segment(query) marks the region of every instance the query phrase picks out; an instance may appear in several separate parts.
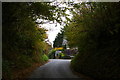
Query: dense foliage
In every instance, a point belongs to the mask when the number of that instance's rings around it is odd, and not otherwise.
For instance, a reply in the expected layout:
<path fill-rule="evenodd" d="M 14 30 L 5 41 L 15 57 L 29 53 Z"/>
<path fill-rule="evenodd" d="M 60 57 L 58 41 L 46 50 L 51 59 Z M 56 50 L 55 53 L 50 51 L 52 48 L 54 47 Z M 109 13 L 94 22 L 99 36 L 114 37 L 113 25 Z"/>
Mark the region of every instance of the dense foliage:
<path fill-rule="evenodd" d="M 18 3 L 14 2 L 16 3 L 2 3 L 2 18 L 3 34 L 2 32 L 3 38 L 3 66 L 2 64 L 3 70 L 3 79 L 12 79 L 16 76 L 12 73 L 16 71 L 14 70 L 21 69 L 22 72 L 22 69 L 32 66 L 33 63 L 42 63 L 48 60 L 47 56 L 44 54 L 49 51 L 50 46 L 44 40 L 47 38 L 46 31 L 45 29 L 39 27 L 36 23 L 38 23 L 38 22 L 35 21 L 39 18 L 40 19 L 47 20 L 51 21 L 56 20 L 53 15 L 54 15 L 53 10 L 54 12 L 55 6 L 51 6 L 50 3 L 34 3 L 36 2 L 31 3 L 27 2 L 22 3 Z M 42 22 L 43 24 L 43 21 L 39 23 L 40 25 Z"/>
<path fill-rule="evenodd" d="M 46 32 L 46 30 L 38 26 L 38 24 L 40 24 L 44 23 L 44 20 L 55 22 L 58 22 L 62 24 L 66 22 L 62 22 L 61 15 L 63 18 L 63 16 L 67 18 L 65 29 L 64 27 L 66 38 L 67 36 L 68 43 L 70 47 L 78 47 L 79 52 L 72 61 L 71 65 L 72 67 L 75 71 L 89 75 L 98 79 L 109 78 L 113 79 L 114 78 L 120 78 L 120 69 L 119 65 L 120 65 L 119 61 L 120 53 L 119 55 L 120 49 L 120 16 L 120 3 L 80 3 L 78 4 L 70 3 L 67 5 L 75 5 L 70 9 L 69 7 L 69 9 L 73 15 L 73 17 L 71 21 L 67 16 L 69 16 L 64 12 L 68 9 L 67 8 L 63 8 L 57 7 L 60 5 L 55 6 L 50 4 L 51 3 L 40 3 L 32 2 L 34 3 L 27 2 L 23 3 L 2 3 L 2 23 L 3 29 L 2 27 L 3 43 L 2 49 L 3 53 L 3 65 L 2 63 L 3 71 L 3 79 L 11 79 L 15 78 L 13 73 L 15 70 L 27 68 L 33 65 L 33 63 L 42 63 L 48 60 L 47 54 L 51 47 L 44 41 L 47 37 Z M 64 36 L 64 32 L 60 32 L 57 36 L 54 42 L 54 47 L 62 47 L 63 38 Z M 50 58 L 55 58 L 54 54 L 56 50 L 52 50 L 48 53 Z M 42 19 L 42 21 L 37 23 L 36 19 Z"/>
<path fill-rule="evenodd" d="M 79 53 L 72 61 L 72 66 L 75 71 L 83 73 L 87 75 L 89 75 L 96 78 L 103 79 L 107 78 L 111 79 L 116 78 L 120 78 L 120 66 L 119 68 L 120 62 L 119 64 L 120 58 L 120 53 L 119 55 L 120 49 L 120 36 L 119 38 L 120 32 L 120 3 L 83 3 L 79 4 L 75 4 L 74 6 L 74 10 L 72 11 L 73 15 L 73 19 L 72 19 L 71 23 L 67 24 L 65 28 L 67 39 L 70 47 L 78 47 L 79 51 Z"/>
<path fill-rule="evenodd" d="M 49 58 L 51 59 L 55 59 L 55 54 L 56 50 L 54 49 L 50 50 L 50 51 L 48 55 Z"/>

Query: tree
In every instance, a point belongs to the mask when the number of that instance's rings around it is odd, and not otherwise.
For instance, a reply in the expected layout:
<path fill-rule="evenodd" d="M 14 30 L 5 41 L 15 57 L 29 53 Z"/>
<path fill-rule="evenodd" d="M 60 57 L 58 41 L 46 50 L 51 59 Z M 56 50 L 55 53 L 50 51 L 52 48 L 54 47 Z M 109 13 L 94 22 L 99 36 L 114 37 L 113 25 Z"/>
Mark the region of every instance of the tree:
<path fill-rule="evenodd" d="M 65 28 L 65 33 L 67 37 L 68 42 L 71 47 L 77 46 L 79 50 L 79 54 L 72 60 L 72 66 L 74 69 L 74 70 L 85 74 L 90 75 L 94 77 L 102 79 L 103 78 L 112 78 L 113 80 L 113 77 L 119 78 L 119 75 L 116 74 L 119 74 L 120 72 L 119 71 L 120 69 L 118 65 L 120 64 L 115 62 L 119 61 L 118 55 L 119 56 L 118 52 L 120 50 L 119 41 L 120 39 L 118 35 L 120 34 L 120 15 L 119 17 L 120 9 L 120 3 L 80 3 L 82 4 L 77 4 L 74 7 L 76 11 L 74 11 L 72 22 L 68 24 L 67 25 Z M 105 74 L 103 75 L 102 73 L 104 72 Z M 107 68 L 105 67 L 108 66 Z M 115 73 L 116 75 L 114 75 Z M 115 64 L 117 65 L 114 65 Z M 96 71 L 98 72 L 95 72 Z"/>
<path fill-rule="evenodd" d="M 57 19 L 59 18 L 60 20 L 60 16 L 55 16 L 57 11 L 58 12 L 60 12 L 58 8 L 56 12 L 56 7 L 56 6 L 50 4 L 52 3 L 46 3 L 40 2 L 42 3 L 32 2 L 23 2 L 25 3 L 19 2 L 21 3 L 16 2 L 14 3 L 2 3 L 2 23 L 3 29 L 2 27 L 3 34 L 2 32 L 3 38 L 3 59 L 3 78 L 8 79 L 14 77 L 14 75 L 13 73 L 15 68 L 17 69 L 21 69 L 29 67 L 34 63 L 39 62 L 37 63 L 41 62 L 41 63 L 45 61 L 44 59 L 46 59 L 44 55 L 44 51 L 47 47 L 45 46 L 47 45 L 44 41 L 47 37 L 45 30 L 45 29 L 38 27 L 38 24 L 40 24 L 44 23 L 44 20 L 53 21 L 59 20 Z M 38 23 L 37 20 L 38 19 L 42 19 L 42 21 Z M 59 13 L 58 15 L 60 15 Z M 11 75 L 12 77 L 10 77 Z"/>
<path fill-rule="evenodd" d="M 54 41 L 53 47 L 55 48 L 56 47 L 62 47 L 63 45 L 62 46 L 63 41 L 64 33 L 63 31 L 60 33 L 58 33 Z"/>

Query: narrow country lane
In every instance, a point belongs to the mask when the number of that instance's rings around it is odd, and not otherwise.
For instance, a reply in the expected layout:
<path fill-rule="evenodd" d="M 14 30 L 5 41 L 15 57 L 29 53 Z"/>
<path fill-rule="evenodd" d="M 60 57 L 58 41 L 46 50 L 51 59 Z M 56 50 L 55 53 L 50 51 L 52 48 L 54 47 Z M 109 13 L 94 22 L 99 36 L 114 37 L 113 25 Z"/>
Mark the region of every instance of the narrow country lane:
<path fill-rule="evenodd" d="M 45 65 L 41 66 L 35 70 L 33 72 L 30 76 L 29 78 L 79 78 L 79 77 L 73 74 L 70 68 L 70 62 L 71 60 L 57 59 L 50 59 L 50 62 L 46 63 Z M 84 79 L 79 79 L 82 80 Z"/>

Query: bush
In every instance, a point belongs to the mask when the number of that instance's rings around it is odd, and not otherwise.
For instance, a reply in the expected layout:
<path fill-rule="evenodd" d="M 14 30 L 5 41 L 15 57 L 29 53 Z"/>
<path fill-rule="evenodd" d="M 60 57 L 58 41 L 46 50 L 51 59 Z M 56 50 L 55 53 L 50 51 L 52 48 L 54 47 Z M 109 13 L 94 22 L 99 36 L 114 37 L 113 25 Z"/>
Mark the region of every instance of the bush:
<path fill-rule="evenodd" d="M 62 53 L 60 53 L 58 54 L 62 56 L 60 57 L 66 56 Z"/>
<path fill-rule="evenodd" d="M 9 78 L 11 78 L 11 69 L 10 64 L 11 62 L 7 60 L 3 60 L 2 63 L 2 73 L 3 75 L 2 76 L 4 80 L 4 77 Z"/>
<path fill-rule="evenodd" d="M 66 26 L 66 33 L 68 42 L 70 47 L 78 47 L 79 53 L 72 61 L 72 69 L 73 67 L 75 71 L 86 74 L 87 75 L 104 80 L 105 78 L 110 80 L 111 79 L 113 80 L 113 78 L 119 78 L 120 80 L 120 66 L 119 68 L 120 63 L 117 61 L 120 61 L 120 56 L 119 51 L 120 53 L 120 47 L 119 43 L 120 39 L 119 34 L 120 36 L 120 23 L 116 21 L 120 20 L 120 19 L 119 15 L 120 11 L 119 7 L 120 3 L 90 3 L 90 4 L 83 3 L 78 10 L 78 14 L 76 13 L 73 17 L 73 19 L 74 21 L 70 23 L 70 24 Z M 93 8 L 94 5 L 94 10 Z M 92 9 L 93 11 L 90 10 Z M 100 24 L 95 24 L 98 23 Z M 89 8 L 88 7 L 89 4 Z M 80 14 L 79 12 L 80 10 Z M 111 13 L 112 11 L 112 15 Z"/>
<path fill-rule="evenodd" d="M 101 52 L 99 50 L 97 54 L 96 52 L 96 56 L 94 53 L 94 55 L 90 54 L 85 54 L 83 55 L 79 54 L 73 58 L 72 62 L 71 63 L 72 68 L 76 71 L 92 77 L 98 79 L 107 79 L 111 80 L 119 78 L 120 69 L 119 67 L 119 63 L 117 61 L 119 60 L 119 56 L 116 54 L 113 55 L 115 56 L 111 56 L 112 53 L 103 51 L 102 49 Z M 113 51 L 111 50 L 110 50 L 111 52 Z M 104 76 L 103 74 L 104 72 Z"/>
<path fill-rule="evenodd" d="M 57 51 L 53 49 L 48 53 L 48 57 L 51 59 L 55 59 L 55 51 Z"/>
<path fill-rule="evenodd" d="M 19 55 L 19 56 L 15 62 L 17 68 L 19 69 L 20 68 L 21 69 L 26 68 L 32 66 L 32 64 L 33 62 L 31 57 L 26 55 L 21 55 L 23 54 Z"/>
<path fill-rule="evenodd" d="M 49 59 L 47 55 L 44 54 L 42 57 L 43 61 L 48 61 L 48 59 Z"/>

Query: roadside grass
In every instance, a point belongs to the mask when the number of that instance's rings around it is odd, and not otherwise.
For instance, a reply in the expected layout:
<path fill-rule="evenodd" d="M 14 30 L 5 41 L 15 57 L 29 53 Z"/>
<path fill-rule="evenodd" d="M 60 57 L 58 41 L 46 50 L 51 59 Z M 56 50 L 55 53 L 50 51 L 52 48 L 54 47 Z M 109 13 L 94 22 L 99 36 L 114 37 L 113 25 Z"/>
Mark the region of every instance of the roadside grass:
<path fill-rule="evenodd" d="M 44 55 L 39 54 L 41 55 L 36 55 L 31 57 L 26 55 L 20 54 L 21 55 L 17 55 L 17 57 L 12 60 L 4 60 L 3 58 L 2 67 L 3 67 L 2 70 L 2 79 L 7 80 L 19 80 L 17 79 L 21 80 L 25 78 L 27 78 L 28 75 L 31 74 L 32 71 L 36 68 L 46 63 L 46 61 L 47 63 L 49 58 L 44 54 Z"/>
<path fill-rule="evenodd" d="M 54 59 L 55 57 L 55 51 L 57 50 L 53 49 L 48 53 L 48 57 L 51 59 Z"/>

